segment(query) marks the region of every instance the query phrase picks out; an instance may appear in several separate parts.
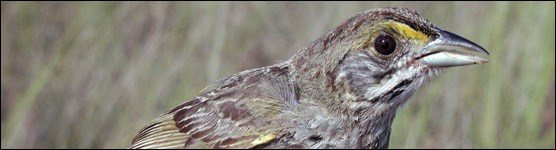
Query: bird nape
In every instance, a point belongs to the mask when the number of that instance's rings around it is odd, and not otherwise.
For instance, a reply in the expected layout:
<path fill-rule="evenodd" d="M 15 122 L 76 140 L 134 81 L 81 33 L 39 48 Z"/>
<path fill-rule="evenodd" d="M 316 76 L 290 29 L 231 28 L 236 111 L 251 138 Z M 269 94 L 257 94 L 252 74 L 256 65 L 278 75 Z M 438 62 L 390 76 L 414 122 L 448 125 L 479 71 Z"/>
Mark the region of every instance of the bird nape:
<path fill-rule="evenodd" d="M 442 68 L 489 62 L 483 57 L 489 53 L 479 45 L 433 25 L 412 10 L 400 8 L 379 8 L 365 11 L 345 21 L 340 25 L 302 49 L 289 60 L 270 66 L 244 71 L 233 75 L 219 82 L 217 88 L 208 91 L 176 107 L 155 119 L 137 134 L 132 142 L 131 148 L 387 148 L 393 120 L 397 109 L 425 82 L 439 72 Z"/>

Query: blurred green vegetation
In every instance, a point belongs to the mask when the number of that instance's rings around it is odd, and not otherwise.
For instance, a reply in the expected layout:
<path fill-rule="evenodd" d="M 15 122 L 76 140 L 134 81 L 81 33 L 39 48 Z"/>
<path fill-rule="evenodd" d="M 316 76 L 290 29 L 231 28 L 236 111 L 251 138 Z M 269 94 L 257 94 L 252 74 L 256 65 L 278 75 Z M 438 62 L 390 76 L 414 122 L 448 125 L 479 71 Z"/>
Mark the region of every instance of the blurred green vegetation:
<path fill-rule="evenodd" d="M 436 2 L 432 3 L 382 2 L 189 2 L 1 2 L 1 148 L 126 148 L 140 128 L 159 115 L 194 96 L 211 82 L 243 70 L 270 65 L 287 59 L 304 46 L 353 15 L 370 8 L 393 6 L 415 9 L 436 25 L 463 36 L 483 46 L 491 53 L 490 63 L 465 67 L 450 68 L 419 91 L 398 114 L 394 122 L 390 148 L 555 148 L 555 2 Z"/>

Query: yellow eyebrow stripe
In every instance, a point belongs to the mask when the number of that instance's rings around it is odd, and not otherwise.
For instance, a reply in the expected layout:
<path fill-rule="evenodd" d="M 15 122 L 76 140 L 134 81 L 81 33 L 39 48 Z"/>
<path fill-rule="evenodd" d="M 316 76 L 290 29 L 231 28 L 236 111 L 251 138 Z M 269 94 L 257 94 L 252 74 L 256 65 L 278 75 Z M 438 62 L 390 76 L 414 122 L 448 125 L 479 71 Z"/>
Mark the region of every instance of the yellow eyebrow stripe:
<path fill-rule="evenodd" d="M 429 41 L 430 39 L 431 38 L 427 35 L 421 32 L 415 30 L 409 26 L 398 22 L 389 21 L 384 24 L 389 27 L 390 27 L 400 34 L 406 37 L 411 39 L 415 39 L 421 41 L 425 43 Z"/>

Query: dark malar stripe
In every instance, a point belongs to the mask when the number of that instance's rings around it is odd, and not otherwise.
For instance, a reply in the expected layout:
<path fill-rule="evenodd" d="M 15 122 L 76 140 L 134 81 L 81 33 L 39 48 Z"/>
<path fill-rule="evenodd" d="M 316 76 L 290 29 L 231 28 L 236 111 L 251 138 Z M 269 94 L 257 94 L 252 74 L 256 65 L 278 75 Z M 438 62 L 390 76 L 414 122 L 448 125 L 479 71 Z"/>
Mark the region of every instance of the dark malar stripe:
<path fill-rule="evenodd" d="M 399 88 L 407 85 L 411 83 L 413 80 L 410 79 L 406 79 L 402 81 L 402 82 L 398 84 L 392 89 L 391 90 L 390 92 L 394 90 L 399 89 Z"/>
<path fill-rule="evenodd" d="M 400 94 L 404 92 L 404 90 L 398 90 L 394 92 L 393 91 L 392 95 L 388 101 L 389 102 L 399 95 Z"/>
<path fill-rule="evenodd" d="M 406 79 L 404 80 L 395 86 L 383 96 L 382 95 L 381 99 L 387 96 L 391 95 L 389 99 L 385 101 L 389 102 L 400 94 L 404 92 L 404 89 L 400 89 L 403 87 L 412 83 L 413 80 L 409 79 Z"/>

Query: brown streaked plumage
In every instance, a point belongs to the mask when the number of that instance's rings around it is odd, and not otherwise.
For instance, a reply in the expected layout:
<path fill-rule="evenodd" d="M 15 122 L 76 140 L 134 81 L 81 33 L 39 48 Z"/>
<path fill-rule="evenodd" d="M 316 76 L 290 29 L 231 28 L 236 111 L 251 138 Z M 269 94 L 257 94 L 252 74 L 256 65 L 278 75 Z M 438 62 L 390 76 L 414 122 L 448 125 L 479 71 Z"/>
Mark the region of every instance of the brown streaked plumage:
<path fill-rule="evenodd" d="M 178 106 L 157 118 L 139 132 L 133 140 L 131 148 L 387 148 L 392 124 L 397 108 L 401 105 L 425 82 L 442 68 L 487 62 L 477 54 L 488 53 L 481 47 L 463 38 L 434 26 L 415 12 L 407 9 L 391 8 L 379 8 L 363 12 L 347 20 L 327 34 L 311 43 L 285 62 L 266 67 L 243 71 L 218 82 L 217 88 L 206 92 Z"/>

